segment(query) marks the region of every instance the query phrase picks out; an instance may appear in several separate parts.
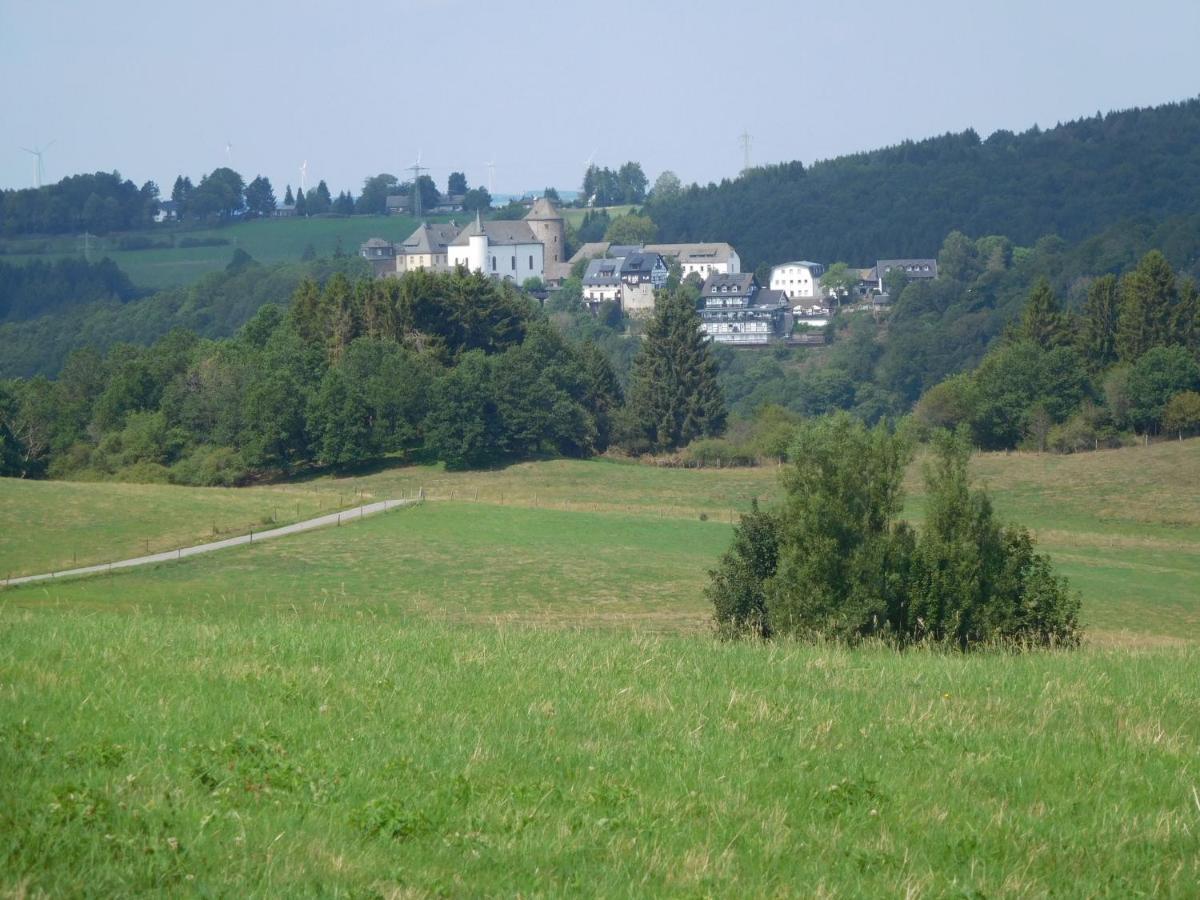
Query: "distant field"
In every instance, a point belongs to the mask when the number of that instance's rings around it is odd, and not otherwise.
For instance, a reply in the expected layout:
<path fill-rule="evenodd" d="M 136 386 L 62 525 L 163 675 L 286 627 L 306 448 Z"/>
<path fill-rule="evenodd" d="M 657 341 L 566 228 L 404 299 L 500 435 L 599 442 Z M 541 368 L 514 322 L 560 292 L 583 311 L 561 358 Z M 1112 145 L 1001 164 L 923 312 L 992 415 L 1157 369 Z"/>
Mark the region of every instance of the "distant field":
<path fill-rule="evenodd" d="M 707 470 L 669 469 L 605 460 L 520 463 L 494 471 L 450 473 L 433 466 L 396 467 L 352 478 L 323 477 L 270 489 L 193 490 L 164 486 L 81 485 L 0 481 L 0 523 L 13 538 L 0 538 L 0 563 L 19 573 L 70 564 L 139 555 L 149 533 L 152 551 L 194 542 L 210 534 L 214 515 L 221 530 L 270 517 L 278 501 L 281 517 L 295 518 L 295 501 L 322 509 L 351 504 L 359 492 L 369 500 L 421 494 L 433 501 L 424 508 L 343 531 L 257 549 L 263 555 L 243 564 L 235 554 L 98 581 L 55 587 L 63 596 L 101 602 L 122 596 L 122 578 L 137 579 L 137 595 L 182 596 L 207 584 L 216 593 L 319 598 L 329 591 L 396 602 L 402 610 L 424 609 L 435 595 L 451 616 L 509 615 L 522 621 L 591 619 L 590 604 L 638 619 L 642 570 L 612 564 L 610 547 L 640 558 L 627 533 L 655 548 L 649 585 L 676 584 L 669 610 L 688 631 L 708 615 L 700 592 L 704 574 L 728 540 L 729 525 L 757 496 L 767 505 L 780 495 L 775 468 Z M 1084 616 L 1096 641 L 1200 640 L 1200 495 L 1184 487 L 1200 479 L 1200 440 L 1073 456 L 990 454 L 975 458 L 974 471 L 990 486 L 1000 517 L 1027 525 L 1084 597 Z M 518 575 L 496 576 L 525 557 L 526 546 L 552 578 L 531 581 L 524 600 L 503 608 Z M 908 514 L 919 521 L 923 503 L 918 461 L 910 472 Z M 314 546 L 315 569 L 293 580 L 298 563 L 290 548 Z M 631 605 L 608 605 L 613 593 L 639 598 Z M 706 537 L 699 558 L 693 551 L 693 527 Z M 474 547 L 470 559 L 457 559 L 459 542 Z M 414 568 L 407 563 L 423 554 L 437 562 Z M 484 565 L 492 541 L 499 541 L 496 559 Z M 646 608 L 645 616 L 662 624 L 656 608 Z M 58 508 L 69 511 L 57 520 L 49 512 Z"/>
<path fill-rule="evenodd" d="M 1200 504 L 1200 440 L 1073 457 L 987 455 L 974 461 L 1004 516 L 1029 523 L 1083 595 L 1090 643 L 1078 652 L 960 654 L 715 641 L 702 593 L 707 571 L 728 543 L 731 511 L 777 495 L 776 470 L 666 470 L 605 460 L 535 462 L 474 474 L 416 466 L 244 491 L 0 481 L 0 559 L 47 558 L 90 536 L 93 552 L 138 551 L 145 530 L 202 537 L 209 516 L 264 517 L 277 500 L 322 508 L 357 495 L 399 496 L 422 490 L 430 502 L 337 528 L 122 574 L 0 591 L 0 772 L 0 895 L 479 896 L 1193 896 L 1200 876 L 1197 746 L 1200 730 Z M 914 471 L 910 515 L 922 512 Z"/>
<path fill-rule="evenodd" d="M 563 207 L 560 211 L 565 221 L 573 227 L 578 228 L 582 222 L 585 215 L 589 212 L 593 212 L 605 209 L 612 218 L 626 214 L 636 207 L 632 205 L 618 205 L 607 207 L 598 207 L 591 209 Z"/>
<path fill-rule="evenodd" d="M 10 575 L 32 574 L 103 562 L 167 550 L 263 528 L 275 521 L 285 524 L 357 503 L 353 487 L 330 485 L 285 485 L 247 489 L 191 488 L 174 486 L 34 481 L 0 478 L 0 580 Z"/>
<path fill-rule="evenodd" d="M 155 240 L 220 238 L 230 241 L 227 245 L 204 247 L 124 251 L 115 249 L 118 238 L 93 238 L 90 256 L 94 261 L 108 255 L 140 288 L 159 289 L 188 284 L 205 274 L 224 269 L 238 247 L 260 262 L 267 263 L 299 260 L 306 247 L 311 243 L 319 257 L 335 253 L 339 238 L 346 253 L 355 254 L 362 242 L 373 236 L 402 241 L 415 227 L 415 219 L 399 216 L 355 216 L 346 218 L 275 219 L 240 222 L 221 228 L 186 230 L 166 226 L 135 233 Z M 79 236 L 39 239 L 35 243 L 49 242 L 51 252 L 34 256 L 22 255 L 20 250 L 31 241 L 4 240 L 8 252 L 0 260 L 10 262 L 82 255 L 84 247 Z M 446 221 L 448 217 L 433 217 L 430 221 Z"/>

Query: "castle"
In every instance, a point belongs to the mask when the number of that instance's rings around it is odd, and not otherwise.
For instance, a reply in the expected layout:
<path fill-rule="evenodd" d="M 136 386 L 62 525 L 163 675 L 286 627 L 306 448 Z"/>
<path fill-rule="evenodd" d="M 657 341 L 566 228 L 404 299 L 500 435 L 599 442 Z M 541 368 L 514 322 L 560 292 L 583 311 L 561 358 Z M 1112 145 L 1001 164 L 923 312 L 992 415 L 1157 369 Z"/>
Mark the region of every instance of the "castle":
<path fill-rule="evenodd" d="M 565 256 L 565 223 L 554 204 L 546 198 L 538 198 L 525 218 L 515 221 L 483 221 L 478 213 L 473 223 L 462 229 L 453 224 L 421 224 L 404 242 L 394 243 L 373 237 L 361 246 L 360 254 L 370 262 L 376 277 L 396 276 L 419 268 L 443 273 L 458 266 L 519 284 L 530 278 L 559 281 L 570 271 Z"/>

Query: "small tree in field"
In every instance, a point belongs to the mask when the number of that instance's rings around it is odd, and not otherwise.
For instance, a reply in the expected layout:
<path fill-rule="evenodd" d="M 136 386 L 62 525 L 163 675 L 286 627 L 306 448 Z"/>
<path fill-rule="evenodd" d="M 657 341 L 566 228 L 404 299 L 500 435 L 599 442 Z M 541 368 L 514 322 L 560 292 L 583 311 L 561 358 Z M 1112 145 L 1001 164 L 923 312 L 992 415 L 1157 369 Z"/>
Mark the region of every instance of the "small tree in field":
<path fill-rule="evenodd" d="M 920 535 L 898 517 L 903 504 L 902 480 L 912 449 L 904 437 L 879 426 L 871 430 L 845 414 L 802 423 L 790 454 L 794 462 L 784 471 L 785 501 L 777 513 L 754 510 L 738 526 L 733 545 L 712 573 L 708 591 L 719 627 L 725 634 L 786 635 L 854 641 L 877 635 L 902 644 L 925 640 L 965 649 L 996 642 L 1067 646 L 1079 643 L 1078 602 L 1024 529 L 998 524 L 986 493 L 970 486 L 967 467 L 971 448 L 965 432 L 941 432 L 935 437 L 933 461 L 926 467 L 927 517 Z"/>
<path fill-rule="evenodd" d="M 1166 404 L 1163 416 L 1163 427 L 1165 431 L 1178 434 L 1181 439 L 1185 433 L 1190 434 L 1200 431 L 1200 393 L 1193 391 L 1184 391 L 1174 395 Z"/>
<path fill-rule="evenodd" d="M 700 319 L 691 300 L 681 291 L 659 296 L 653 317 L 646 327 L 645 340 L 634 361 L 629 390 L 625 443 L 630 449 L 670 450 L 684 445 L 696 438 L 719 435 L 724 429 L 726 412 L 723 396 L 717 381 L 717 366 L 710 347 L 700 329 Z"/>

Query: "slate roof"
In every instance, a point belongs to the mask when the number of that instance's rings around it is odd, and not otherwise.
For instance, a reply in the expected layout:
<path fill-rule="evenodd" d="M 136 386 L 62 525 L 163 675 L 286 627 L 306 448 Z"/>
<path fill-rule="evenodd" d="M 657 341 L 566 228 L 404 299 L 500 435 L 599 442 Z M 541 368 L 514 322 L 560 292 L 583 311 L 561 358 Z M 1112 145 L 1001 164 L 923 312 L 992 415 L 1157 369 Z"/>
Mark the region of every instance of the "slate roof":
<path fill-rule="evenodd" d="M 606 252 L 607 255 L 613 258 L 627 258 L 634 254 L 643 252 L 643 246 L 639 244 L 622 245 L 616 244 L 610 244 Z"/>
<path fill-rule="evenodd" d="M 561 220 L 562 217 L 557 209 L 549 199 L 543 197 L 535 200 L 530 211 L 524 218 L 527 220 Z"/>
<path fill-rule="evenodd" d="M 780 290 L 760 289 L 755 296 L 755 306 L 760 307 L 774 307 L 781 306 L 786 307 L 790 305 L 790 300 L 785 291 Z"/>
<path fill-rule="evenodd" d="M 514 221 L 493 221 L 481 222 L 478 218 L 458 235 L 449 245 L 462 247 L 469 245 L 469 237 L 485 233 L 490 244 L 495 245 L 541 244 L 528 223 L 522 220 Z"/>
<path fill-rule="evenodd" d="M 781 263 L 773 267 L 773 270 L 791 266 L 799 266 L 811 269 L 816 268 L 823 268 L 822 264 L 804 260 L 795 260 Z"/>
<path fill-rule="evenodd" d="M 683 263 L 714 263 L 727 262 L 735 252 L 730 244 L 723 242 L 709 243 L 653 244 L 646 245 L 643 249 L 649 252 L 656 252 L 666 257 L 676 257 Z"/>
<path fill-rule="evenodd" d="M 915 259 L 902 259 L 878 260 L 876 267 L 876 272 L 880 278 L 890 269 L 899 268 L 910 278 L 937 278 L 937 259 Z"/>
<path fill-rule="evenodd" d="M 620 270 L 621 276 L 629 276 L 652 273 L 662 258 L 659 254 L 637 251 L 626 256 Z"/>
<path fill-rule="evenodd" d="M 451 223 L 444 224 L 438 223 L 432 225 L 423 223 L 402 244 L 403 249 L 406 254 L 443 253 L 458 235 L 459 231 L 457 226 Z"/>
<path fill-rule="evenodd" d="M 590 262 L 584 275 L 583 282 L 584 286 L 615 286 L 621 283 L 620 275 L 623 259 L 595 259 Z"/>
<path fill-rule="evenodd" d="M 718 273 L 709 275 L 702 287 L 702 296 L 719 295 L 750 296 L 757 287 L 754 273 Z"/>

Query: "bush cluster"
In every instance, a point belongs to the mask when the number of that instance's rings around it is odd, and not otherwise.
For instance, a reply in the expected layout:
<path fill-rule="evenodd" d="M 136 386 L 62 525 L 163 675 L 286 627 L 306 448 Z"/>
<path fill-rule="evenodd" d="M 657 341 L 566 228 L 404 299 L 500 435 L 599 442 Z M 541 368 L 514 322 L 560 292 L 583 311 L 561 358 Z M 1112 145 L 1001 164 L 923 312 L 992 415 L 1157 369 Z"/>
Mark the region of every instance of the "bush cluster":
<path fill-rule="evenodd" d="M 928 498 L 925 523 L 919 531 L 899 518 L 903 502 L 902 480 L 911 455 L 911 440 L 880 425 L 871 430 L 845 413 L 804 423 L 799 429 L 784 476 L 785 501 L 777 511 L 752 510 L 737 527 L 733 543 L 713 572 L 708 590 L 719 628 L 726 634 L 782 635 L 855 641 L 876 636 L 903 644 L 925 641 L 966 649 L 992 643 L 1069 646 L 1079 643 L 1078 600 L 1023 528 L 999 524 L 985 490 L 971 488 L 967 470 L 971 447 L 966 433 L 938 432 L 933 441 L 933 457 L 925 470 Z"/>

